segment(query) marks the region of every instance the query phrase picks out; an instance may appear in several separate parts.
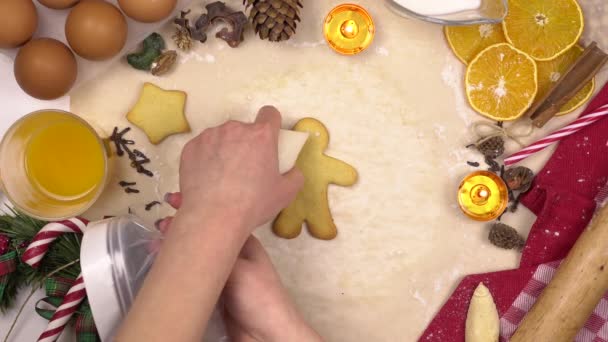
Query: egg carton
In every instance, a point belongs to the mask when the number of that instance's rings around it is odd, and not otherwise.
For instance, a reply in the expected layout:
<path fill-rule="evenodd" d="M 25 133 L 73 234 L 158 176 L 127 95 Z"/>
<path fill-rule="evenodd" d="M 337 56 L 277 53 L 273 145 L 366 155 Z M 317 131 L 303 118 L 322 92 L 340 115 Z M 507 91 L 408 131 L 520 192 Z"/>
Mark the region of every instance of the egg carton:
<path fill-rule="evenodd" d="M 90 61 L 75 55 L 78 63 L 78 75 L 73 89 L 93 78 L 101 72 L 107 69 L 115 62 L 121 58 L 126 53 L 136 49 L 137 45 L 151 33 L 157 30 L 178 15 L 179 11 L 187 7 L 191 2 L 191 0 L 178 0 L 176 7 L 171 15 L 161 21 L 154 23 L 141 23 L 133 20 L 125 15 L 128 25 L 128 34 L 126 43 L 120 53 L 110 59 L 102 61 Z M 64 29 L 66 19 L 70 11 L 70 8 L 61 10 L 50 9 L 40 4 L 37 0 L 33 0 L 38 12 L 38 28 L 33 38 L 47 37 L 56 39 L 68 45 Z M 13 60 L 18 52 L 18 48 L 12 49 L 0 49 L 0 53 Z M 117 0 L 107 0 L 107 2 L 114 4 L 118 8 Z"/>

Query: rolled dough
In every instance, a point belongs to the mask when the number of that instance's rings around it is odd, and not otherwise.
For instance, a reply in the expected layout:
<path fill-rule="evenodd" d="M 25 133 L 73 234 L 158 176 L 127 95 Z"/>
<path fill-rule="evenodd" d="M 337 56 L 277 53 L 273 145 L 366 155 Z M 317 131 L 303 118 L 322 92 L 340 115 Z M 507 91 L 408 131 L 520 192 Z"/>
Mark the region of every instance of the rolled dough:
<path fill-rule="evenodd" d="M 488 226 L 463 217 L 456 205 L 456 189 L 462 177 L 474 170 L 465 161 L 483 162 L 481 156 L 463 147 L 477 138 L 468 131 L 469 123 L 482 118 L 469 109 L 464 96 L 462 81 L 464 67 L 449 51 L 440 26 L 402 18 L 389 11 L 381 1 L 363 0 L 357 2 L 369 10 L 378 27 L 373 45 L 360 55 L 347 57 L 336 54 L 325 45 L 321 30 L 322 19 L 340 0 L 305 2 L 297 32 L 292 40 L 278 44 L 261 41 L 249 29 L 243 43 L 234 50 L 210 33 L 206 44 L 197 44 L 190 53 L 181 53 L 175 71 L 161 79 L 132 69 L 122 62 L 72 93 L 72 110 L 108 132 L 116 125 L 123 127 L 127 125 L 124 115 L 136 100 L 142 83 L 150 81 L 166 89 L 178 89 L 188 92 L 186 110 L 193 134 L 171 136 L 157 147 L 149 145 L 144 135 L 135 129 L 130 135 L 152 160 L 151 167 L 158 173 L 154 180 L 134 174 L 125 160 L 119 160 L 110 187 L 96 206 L 88 214 L 89 218 L 126 213 L 128 207 L 151 220 L 173 213 L 166 204 L 145 213 L 144 204 L 162 197 L 166 191 L 177 191 L 180 148 L 196 133 L 230 119 L 251 121 L 261 105 L 274 104 L 283 114 L 285 128 L 289 128 L 299 119 L 309 116 L 321 119 L 332 135 L 327 153 L 354 166 L 360 174 L 360 182 L 352 188 L 329 187 L 329 202 L 340 233 L 334 241 L 319 241 L 304 233 L 296 239 L 287 241 L 274 236 L 268 226 L 255 232 L 269 252 L 285 284 L 308 320 L 329 341 L 415 341 L 463 275 L 517 267 L 518 252 L 500 250 L 487 243 Z M 522 206 L 516 215 L 505 216 L 506 223 L 515 226 L 525 235 L 535 217 Z M 137 181 L 142 193 L 136 196 L 124 194 L 116 183 L 121 179 Z M 546 131 L 537 131 L 529 142 L 575 118 L 573 114 L 552 121 Z M 552 150 L 530 159 L 524 164 L 537 171 Z M 227 5 L 241 9 L 241 0 L 229 0 Z M 167 39 L 173 32 L 169 25 L 162 33 Z M 595 8 L 587 11 L 588 16 L 603 12 Z M 604 39 L 594 23 L 597 39 Z M 296 149 L 292 142 L 281 145 Z M 604 72 L 598 84 L 606 79 Z M 518 147 L 509 145 L 509 152 Z M 169 48 L 175 48 L 168 38 Z"/>

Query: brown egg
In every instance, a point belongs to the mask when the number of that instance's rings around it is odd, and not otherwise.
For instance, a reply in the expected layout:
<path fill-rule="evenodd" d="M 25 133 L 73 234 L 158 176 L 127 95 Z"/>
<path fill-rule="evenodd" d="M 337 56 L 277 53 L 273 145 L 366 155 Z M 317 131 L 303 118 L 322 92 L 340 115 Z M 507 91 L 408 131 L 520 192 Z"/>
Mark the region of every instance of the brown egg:
<path fill-rule="evenodd" d="M 65 9 L 73 6 L 79 2 L 81 0 L 38 0 L 39 3 L 49 8 L 56 9 Z"/>
<path fill-rule="evenodd" d="M 74 55 L 70 49 L 64 44 L 57 40 L 49 38 L 33 39 L 19 50 L 14 62 L 14 74 L 17 82 L 24 91 L 31 96 L 40 99 L 48 100 L 57 98 L 66 94 L 72 88 L 77 76 L 77 63 Z"/>
<path fill-rule="evenodd" d="M 117 7 L 107 2 L 100 0 L 87 0 L 81 2 L 71 10 L 66 20 L 65 29 L 65 33 L 69 44 L 76 54 L 86 59 L 93 60 L 103 60 L 111 58 L 121 51 L 126 42 L 128 27 L 124 16 Z"/>
<path fill-rule="evenodd" d="M 160 21 L 170 15 L 175 8 L 177 0 L 118 0 L 119 5 L 125 14 L 136 21 L 148 23 Z"/>
<path fill-rule="evenodd" d="M 0 48 L 12 48 L 20 46 L 30 40 L 37 28 L 38 20 L 37 12 L 35 6 L 31 0 L 0 0 Z"/>

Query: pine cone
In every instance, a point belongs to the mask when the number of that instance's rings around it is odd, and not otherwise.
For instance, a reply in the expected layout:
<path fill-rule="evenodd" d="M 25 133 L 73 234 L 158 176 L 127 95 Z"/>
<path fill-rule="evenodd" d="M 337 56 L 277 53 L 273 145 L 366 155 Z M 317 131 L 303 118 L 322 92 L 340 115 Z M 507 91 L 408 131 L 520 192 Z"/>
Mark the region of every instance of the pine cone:
<path fill-rule="evenodd" d="M 192 44 L 191 34 L 190 33 L 186 27 L 178 26 L 177 28 L 176 26 L 176 31 L 172 38 L 176 45 L 180 50 L 187 51 L 191 48 Z"/>
<path fill-rule="evenodd" d="M 495 136 L 493 137 L 485 138 L 481 139 L 477 144 L 476 142 L 476 148 L 485 156 L 493 159 L 498 157 L 502 155 L 505 151 L 503 138 L 500 136 Z"/>
<path fill-rule="evenodd" d="M 299 12 L 299 8 L 302 8 L 301 0 L 243 0 L 247 8 L 251 7 L 249 18 L 256 32 L 261 39 L 267 39 L 271 41 L 281 41 L 290 39 L 295 33 L 298 21 L 300 21 Z"/>
<path fill-rule="evenodd" d="M 525 244 L 525 239 L 519 235 L 519 233 L 513 228 L 505 224 L 501 223 L 494 223 L 491 229 L 488 237 L 490 242 L 496 246 L 500 248 L 507 249 L 514 249 L 521 250 Z"/>

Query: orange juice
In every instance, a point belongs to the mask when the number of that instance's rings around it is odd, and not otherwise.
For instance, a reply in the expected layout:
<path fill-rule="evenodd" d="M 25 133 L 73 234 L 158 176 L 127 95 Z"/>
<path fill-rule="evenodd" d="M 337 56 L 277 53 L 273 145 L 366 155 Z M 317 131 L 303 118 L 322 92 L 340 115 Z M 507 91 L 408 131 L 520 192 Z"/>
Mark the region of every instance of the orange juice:
<path fill-rule="evenodd" d="M 26 172 L 30 181 L 48 196 L 60 199 L 70 199 L 82 197 L 91 191 L 102 182 L 104 175 L 104 158 L 99 141 L 91 130 L 77 121 L 67 121 L 49 125 L 39 130 L 30 140 L 26 147 L 25 154 Z"/>
<path fill-rule="evenodd" d="M 87 122 L 73 114 L 57 110 L 44 110 L 29 114 L 14 123 L 4 136 L 0 148 L 0 179 L 3 192 L 17 209 L 31 216 L 45 220 L 58 220 L 75 216 L 83 213 L 98 199 L 106 184 L 109 170 L 110 152 L 104 142 Z"/>

